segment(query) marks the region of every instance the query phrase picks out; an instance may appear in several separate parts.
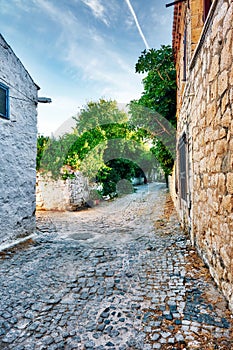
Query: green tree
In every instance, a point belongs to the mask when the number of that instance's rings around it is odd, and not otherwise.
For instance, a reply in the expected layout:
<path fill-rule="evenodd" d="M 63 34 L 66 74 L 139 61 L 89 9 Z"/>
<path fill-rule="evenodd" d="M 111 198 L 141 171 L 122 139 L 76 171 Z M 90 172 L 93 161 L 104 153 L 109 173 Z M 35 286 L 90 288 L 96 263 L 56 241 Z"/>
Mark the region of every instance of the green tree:
<path fill-rule="evenodd" d="M 43 150 L 43 153 L 41 157 L 39 166 L 38 170 L 44 173 L 50 173 L 53 178 L 57 179 L 63 175 L 62 171 L 62 167 L 67 163 L 67 158 L 69 150 L 71 146 L 75 141 L 77 139 L 77 135 L 73 133 L 74 134 L 66 134 L 61 137 L 57 139 L 50 137 Z"/>
<path fill-rule="evenodd" d="M 106 164 L 107 168 L 106 169 L 102 169 L 98 172 L 97 176 L 97 180 L 98 180 L 103 183 L 103 195 L 106 195 L 116 193 L 116 190 L 117 184 L 120 180 L 124 179 L 129 181 L 130 182 L 133 176 L 134 178 L 135 174 L 135 171 L 137 167 L 137 165 L 130 160 L 122 158 L 116 158 L 109 160 Z"/>
<path fill-rule="evenodd" d="M 173 170 L 174 160 L 170 152 L 169 151 L 160 140 L 156 140 L 155 138 L 154 142 L 154 146 L 151 149 L 152 152 L 160 164 L 160 165 L 163 170 L 165 177 L 167 187 L 168 185 L 168 177 L 171 173 L 172 168 Z"/>
<path fill-rule="evenodd" d="M 143 51 L 136 64 L 135 69 L 137 73 L 148 73 L 143 80 L 144 91 L 141 97 L 138 101 L 131 101 L 130 105 L 131 123 L 137 128 L 144 129 L 145 136 L 149 134 L 153 141 L 153 152 L 165 173 L 166 183 L 168 180 L 168 176 L 171 172 L 173 167 L 175 156 L 175 138 L 176 116 L 176 75 L 172 52 L 172 47 L 163 45 L 157 50 L 152 49 Z"/>
<path fill-rule="evenodd" d="M 153 156 L 149 149 L 145 132 L 141 129 L 137 129 L 128 123 L 128 116 L 125 112 L 118 109 L 116 101 L 100 99 L 98 102 L 88 102 L 86 106 L 82 110 L 75 129 L 72 133 L 64 135 L 58 139 L 48 139 L 46 143 L 42 143 L 42 139 L 38 140 L 38 144 L 41 145 L 39 151 L 44 150 L 40 154 L 40 161 L 37 168 L 44 172 L 49 172 L 55 180 L 60 177 L 65 178 L 74 176 L 74 172 L 78 170 L 83 172 L 83 174 L 93 181 L 96 178 L 103 183 L 104 189 L 104 194 L 115 192 L 117 183 L 121 180 L 129 180 L 136 175 L 143 174 L 146 168 L 150 174 L 150 170 L 154 167 Z"/>
<path fill-rule="evenodd" d="M 143 80 L 144 91 L 138 102 L 143 106 L 151 109 L 160 114 L 175 126 L 176 126 L 176 74 L 171 45 L 162 45 L 160 49 L 157 50 L 153 49 L 143 51 L 136 64 L 135 69 L 137 73 L 147 73 L 147 76 Z"/>
<path fill-rule="evenodd" d="M 146 154 L 143 143 L 143 136 L 128 123 L 128 115 L 123 111 L 119 110 L 116 101 L 99 99 L 97 102 L 90 101 L 81 111 L 79 118 L 76 118 L 77 123 L 76 127 L 77 131 L 80 136 L 76 143 L 72 147 L 73 154 L 71 158 L 77 153 L 80 155 L 89 147 L 89 152 L 84 163 L 87 170 L 90 159 L 98 159 L 95 155 L 97 151 L 96 145 L 106 141 L 106 146 L 102 154 L 105 165 L 99 167 L 98 173 L 93 172 L 92 175 L 96 174 L 97 178 L 103 185 L 103 194 L 115 193 L 117 183 L 122 179 L 130 180 L 139 171 L 136 165 L 138 161 L 145 167 L 152 167 L 152 162 L 149 163 L 148 154 L 146 160 L 142 161 L 142 153 Z M 101 137 L 97 135 L 94 138 L 94 145 L 89 142 L 81 147 L 77 147 L 85 133 L 91 137 L 92 133 L 101 132 Z M 152 152 L 150 160 L 154 157 Z"/>
<path fill-rule="evenodd" d="M 118 106 L 116 101 L 112 100 L 99 99 L 98 101 L 89 101 L 86 106 L 83 107 L 78 118 L 74 118 L 77 122 L 76 128 L 77 128 L 79 134 L 97 127 L 101 127 L 101 129 L 107 129 L 107 126 L 113 124 L 118 124 L 127 123 L 128 119 L 127 114 L 123 111 L 119 110 Z"/>
<path fill-rule="evenodd" d="M 40 168 L 41 160 L 43 156 L 44 152 L 45 149 L 49 141 L 49 137 L 46 137 L 42 135 L 38 135 L 37 140 L 37 148 L 36 165 L 36 169 L 39 170 Z"/>

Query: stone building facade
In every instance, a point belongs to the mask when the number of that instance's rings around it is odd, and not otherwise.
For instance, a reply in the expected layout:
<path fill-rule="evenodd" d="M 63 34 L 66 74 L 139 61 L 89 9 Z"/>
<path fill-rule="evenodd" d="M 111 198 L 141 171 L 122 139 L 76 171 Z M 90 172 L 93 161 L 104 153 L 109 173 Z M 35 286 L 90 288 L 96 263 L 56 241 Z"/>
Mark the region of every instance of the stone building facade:
<path fill-rule="evenodd" d="M 192 242 L 205 262 L 208 266 L 213 277 L 229 302 L 231 310 L 233 310 L 233 24 L 233 0 L 190 0 L 176 3 L 174 10 L 173 37 L 173 47 L 177 72 L 177 119 L 178 123 L 177 136 L 176 196 L 176 205 L 182 224 L 190 234 Z"/>
<path fill-rule="evenodd" d="M 1 35 L 0 36 L 0 229 L 0 244 L 8 242 L 20 237 L 30 234 L 35 229 L 35 210 L 36 206 L 35 195 L 36 173 L 36 150 L 37 128 L 37 115 L 38 87 L 33 81 L 28 72 Z"/>

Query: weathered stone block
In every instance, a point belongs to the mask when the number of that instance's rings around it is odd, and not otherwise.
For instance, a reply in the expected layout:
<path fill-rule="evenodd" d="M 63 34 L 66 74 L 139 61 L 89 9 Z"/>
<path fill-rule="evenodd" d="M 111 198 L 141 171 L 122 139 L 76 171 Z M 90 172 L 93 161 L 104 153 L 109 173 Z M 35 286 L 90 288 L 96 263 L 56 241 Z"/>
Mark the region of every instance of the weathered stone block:
<path fill-rule="evenodd" d="M 222 212 L 226 212 L 230 213 L 232 212 L 233 204 L 233 197 L 232 195 L 228 195 L 224 197 L 223 197 L 221 205 L 221 208 Z"/>
<path fill-rule="evenodd" d="M 219 229 L 219 235 L 216 235 L 216 240 L 220 242 L 220 246 L 223 247 L 226 245 L 228 245 L 230 248 L 231 238 L 231 232 L 229 226 L 227 222 L 222 222 L 221 224 L 220 222 Z M 222 220 L 220 219 L 222 218 L 218 218 L 218 221 Z M 216 231 L 214 232 L 218 232 L 218 231 Z"/>
<path fill-rule="evenodd" d="M 222 172 L 226 173 L 232 170 L 232 155 L 228 150 L 222 157 L 222 163 L 221 168 Z"/>
<path fill-rule="evenodd" d="M 217 183 L 219 194 L 224 195 L 226 191 L 226 179 L 225 174 L 221 173 L 223 174 L 219 174 L 217 175 L 218 177 L 218 185 Z"/>
<path fill-rule="evenodd" d="M 228 30 L 228 32 L 226 36 L 223 34 L 224 40 L 225 41 L 223 47 L 220 60 L 220 70 L 222 71 L 226 70 L 230 70 L 232 63 L 232 55 L 228 54 L 231 52 L 232 42 L 232 30 Z M 224 26 L 223 29 L 224 31 Z"/>
<path fill-rule="evenodd" d="M 221 126 L 226 128 L 230 128 L 232 119 L 232 115 L 230 107 L 228 107 L 225 112 L 222 116 L 220 120 L 219 121 Z"/>
<path fill-rule="evenodd" d="M 211 102 L 213 103 L 208 104 L 207 108 L 206 117 L 206 122 L 207 126 L 211 124 L 213 121 L 215 117 L 217 110 L 217 105 L 216 101 Z"/>
<path fill-rule="evenodd" d="M 212 29 L 212 36 L 214 37 L 220 31 L 222 31 L 223 21 L 227 13 L 229 6 L 226 2 L 222 2 L 221 5 L 222 6 L 218 6 L 218 10 L 216 12 L 213 20 Z"/>
<path fill-rule="evenodd" d="M 221 115 L 225 115 L 224 114 L 226 110 L 229 105 L 229 93 L 226 89 L 226 91 L 221 98 L 220 102 L 221 106 Z"/>
<path fill-rule="evenodd" d="M 216 160 L 216 157 L 213 153 L 209 158 L 208 164 L 210 169 L 211 168 L 213 172 L 214 170 L 214 168 Z"/>
<path fill-rule="evenodd" d="M 205 173 L 207 170 L 207 163 L 206 158 L 202 158 L 204 159 L 201 159 L 200 164 L 200 171 L 201 173 Z"/>
<path fill-rule="evenodd" d="M 222 266 L 223 265 L 221 265 L 219 260 L 216 260 L 215 265 L 215 273 L 218 280 L 219 282 L 223 277 L 224 270 Z"/>
<path fill-rule="evenodd" d="M 227 140 L 225 139 L 220 139 L 222 140 L 217 140 L 215 146 L 215 151 L 217 155 L 224 155 L 227 149 L 228 145 Z"/>
<path fill-rule="evenodd" d="M 215 100 L 217 95 L 218 89 L 217 79 L 214 79 L 214 77 L 209 75 L 210 79 L 209 80 L 211 81 L 210 88 L 210 97 L 211 101 Z"/>
<path fill-rule="evenodd" d="M 222 171 L 223 159 L 222 155 L 219 155 L 216 159 L 214 170 L 216 173 L 221 173 Z"/>
<path fill-rule="evenodd" d="M 216 188 L 218 183 L 218 174 L 214 173 L 212 173 L 210 177 L 209 187 L 214 188 Z"/>
<path fill-rule="evenodd" d="M 202 190 L 201 192 L 200 190 L 199 201 L 202 202 L 206 202 L 208 198 L 206 190 Z"/>
<path fill-rule="evenodd" d="M 218 92 L 219 96 L 222 96 L 225 91 L 227 90 L 228 86 L 228 75 L 229 75 L 227 70 L 224 70 L 220 75 L 218 79 Z"/>
<path fill-rule="evenodd" d="M 223 20 L 223 35 L 226 36 L 226 34 L 230 29 L 231 31 L 232 26 L 233 10 L 233 5 L 231 0 L 229 2 L 229 6 Z"/>
<path fill-rule="evenodd" d="M 208 188 L 209 186 L 210 181 L 209 176 L 209 174 L 204 174 L 203 177 L 203 184 L 204 188 Z"/>
<path fill-rule="evenodd" d="M 229 82 L 232 87 L 233 85 L 233 71 L 231 68 L 229 75 Z M 232 58 L 233 60 L 233 55 Z"/>
<path fill-rule="evenodd" d="M 230 268 L 231 262 L 231 254 L 232 256 L 231 248 L 228 246 L 222 246 L 220 250 L 220 254 L 222 258 L 226 268 Z"/>
<path fill-rule="evenodd" d="M 227 190 L 229 194 L 233 194 L 233 172 L 229 173 L 227 175 L 226 187 L 227 185 Z"/>
<path fill-rule="evenodd" d="M 228 133 L 226 128 L 221 128 L 218 133 L 219 136 L 217 137 L 220 139 L 227 138 Z"/>

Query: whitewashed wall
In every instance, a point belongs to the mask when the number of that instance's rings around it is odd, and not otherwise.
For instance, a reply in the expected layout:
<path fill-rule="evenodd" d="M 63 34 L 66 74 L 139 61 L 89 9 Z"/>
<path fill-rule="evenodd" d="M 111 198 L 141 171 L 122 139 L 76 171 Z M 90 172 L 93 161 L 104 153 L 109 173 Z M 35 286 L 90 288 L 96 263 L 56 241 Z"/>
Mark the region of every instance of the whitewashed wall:
<path fill-rule="evenodd" d="M 67 210 L 74 211 L 83 206 L 88 202 L 90 195 L 88 184 L 88 180 L 79 172 L 75 172 L 75 179 L 59 180 L 53 180 L 51 177 L 40 174 L 37 175 L 36 200 L 37 204 L 37 210 L 54 210 L 63 211 Z"/>
<path fill-rule="evenodd" d="M 0 118 L 0 229 L 0 244 L 30 233 L 35 229 L 35 211 L 36 155 L 37 121 L 37 112 L 36 105 L 38 88 L 20 61 L 0 34 L 0 82 L 9 87 L 10 103 L 10 120 Z"/>

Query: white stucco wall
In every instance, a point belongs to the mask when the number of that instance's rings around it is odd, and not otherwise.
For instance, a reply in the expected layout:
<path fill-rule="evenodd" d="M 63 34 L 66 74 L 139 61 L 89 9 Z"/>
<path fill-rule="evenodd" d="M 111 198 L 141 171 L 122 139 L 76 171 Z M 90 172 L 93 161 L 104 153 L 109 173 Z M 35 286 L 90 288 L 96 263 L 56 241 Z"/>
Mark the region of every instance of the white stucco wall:
<path fill-rule="evenodd" d="M 37 175 L 37 181 L 36 196 L 37 210 L 41 210 L 74 211 L 83 206 L 90 200 L 90 192 L 88 179 L 83 176 L 79 171 L 74 174 L 75 178 L 71 179 L 63 180 L 62 179 L 54 180 L 48 175 L 44 175 L 39 173 Z"/>
<path fill-rule="evenodd" d="M 10 119 L 8 120 L 0 117 L 0 244 L 31 233 L 35 227 L 35 210 L 36 204 L 35 200 L 36 166 L 37 112 L 36 106 L 37 98 L 37 87 L 20 61 L 0 34 L 0 82 L 9 87 L 10 103 Z"/>

